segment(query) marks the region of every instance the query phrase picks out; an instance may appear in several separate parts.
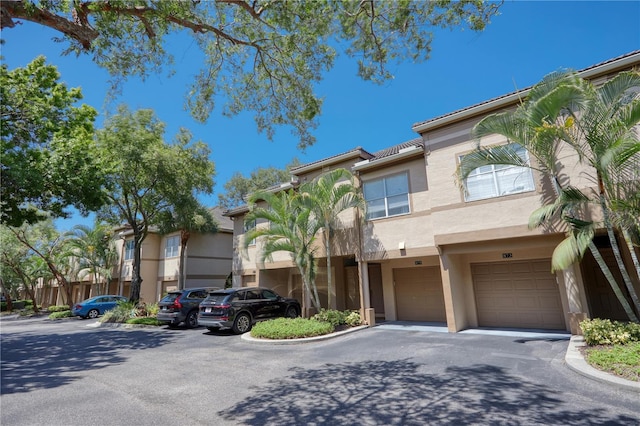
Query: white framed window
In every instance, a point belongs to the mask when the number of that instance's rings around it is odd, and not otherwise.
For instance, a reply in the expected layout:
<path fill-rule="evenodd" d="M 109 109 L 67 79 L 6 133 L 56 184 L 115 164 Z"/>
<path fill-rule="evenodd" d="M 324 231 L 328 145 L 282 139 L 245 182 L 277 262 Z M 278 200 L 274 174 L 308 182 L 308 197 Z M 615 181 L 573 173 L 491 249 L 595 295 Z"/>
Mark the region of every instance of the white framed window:
<path fill-rule="evenodd" d="M 180 241 L 179 236 L 172 236 L 166 238 L 165 245 L 165 253 L 164 257 L 166 258 L 177 257 L 179 254 L 179 249 Z"/>
<path fill-rule="evenodd" d="M 465 201 L 472 201 L 498 197 L 508 195 L 532 191 L 535 189 L 532 170 L 530 168 L 505 165 L 486 165 L 472 171 L 464 182 L 465 192 Z M 528 163 L 529 159 L 528 151 L 523 147 L 517 144 L 512 144 L 519 156 Z"/>
<path fill-rule="evenodd" d="M 125 243 L 125 252 L 124 259 L 127 260 L 132 260 L 134 257 L 134 248 L 135 250 L 134 240 L 127 240 Z"/>
<path fill-rule="evenodd" d="M 366 218 L 368 220 L 406 214 L 410 213 L 409 204 L 409 196 L 408 173 L 404 172 L 397 174 L 365 182 L 364 181 L 363 188 L 364 196 L 366 204 Z"/>

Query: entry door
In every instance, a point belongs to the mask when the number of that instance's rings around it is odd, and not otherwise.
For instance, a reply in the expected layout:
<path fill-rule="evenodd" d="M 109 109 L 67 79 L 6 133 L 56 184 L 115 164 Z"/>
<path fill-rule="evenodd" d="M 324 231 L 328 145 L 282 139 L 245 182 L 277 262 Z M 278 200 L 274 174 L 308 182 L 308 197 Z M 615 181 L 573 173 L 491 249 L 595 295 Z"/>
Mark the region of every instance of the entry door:
<path fill-rule="evenodd" d="M 374 308 L 376 317 L 385 317 L 384 302 L 381 267 L 380 264 L 368 264 L 369 286 L 371 307 Z"/>

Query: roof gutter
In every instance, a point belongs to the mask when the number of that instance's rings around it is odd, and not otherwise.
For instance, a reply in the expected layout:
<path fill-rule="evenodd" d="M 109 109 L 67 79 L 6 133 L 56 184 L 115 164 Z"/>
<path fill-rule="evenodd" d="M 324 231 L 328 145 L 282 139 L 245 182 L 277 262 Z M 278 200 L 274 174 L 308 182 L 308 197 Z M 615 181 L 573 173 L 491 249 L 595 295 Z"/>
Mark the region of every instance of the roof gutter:
<path fill-rule="evenodd" d="M 412 130 L 420 134 L 436 128 L 441 127 L 456 122 L 496 109 L 502 108 L 506 106 L 514 104 L 518 101 L 527 96 L 531 89 L 531 87 L 521 90 L 476 106 L 448 115 L 425 122 L 416 124 L 412 126 Z M 636 53 L 607 63 L 578 72 L 579 76 L 586 79 L 593 79 L 619 69 L 623 69 L 640 64 L 640 53 Z"/>

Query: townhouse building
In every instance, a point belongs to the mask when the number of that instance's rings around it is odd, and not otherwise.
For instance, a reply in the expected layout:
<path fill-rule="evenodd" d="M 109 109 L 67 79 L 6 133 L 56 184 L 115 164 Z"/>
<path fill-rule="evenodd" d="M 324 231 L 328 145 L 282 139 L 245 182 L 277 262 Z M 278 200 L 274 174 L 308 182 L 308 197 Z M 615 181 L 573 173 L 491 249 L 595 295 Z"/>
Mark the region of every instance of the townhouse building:
<path fill-rule="evenodd" d="M 581 262 L 561 271 L 551 273 L 551 259 L 554 249 L 564 238 L 566 230 L 560 226 L 529 229 L 529 215 L 552 195 L 550 182 L 532 169 L 493 166 L 476 170 L 465 182 L 466 191 L 456 182 L 455 173 L 461 157 L 476 147 L 470 131 L 483 117 L 496 112 L 515 108 L 530 90 L 526 89 L 412 125 L 417 138 L 377 152 L 369 152 L 361 147 L 292 169 L 292 180 L 273 191 L 288 190 L 329 170 L 345 167 L 353 172 L 366 200 L 365 218 L 356 210 L 342 213 L 342 226 L 335 236 L 331 271 L 327 270 L 323 249 L 318 256 L 319 274 L 316 280 L 323 305 L 343 309 L 360 309 L 369 325 L 379 321 L 419 321 L 446 324 L 450 332 L 476 327 L 524 328 L 577 331 L 576 322 L 586 317 L 624 318 L 624 313 L 594 260 L 588 253 Z M 259 285 L 302 300 L 301 278 L 288 253 L 279 253 L 268 261 L 260 262 L 260 241 L 252 241 L 245 250 L 243 235 L 247 227 L 243 219 L 249 206 L 242 206 L 224 213 L 233 220 L 233 286 Z M 640 67 L 640 50 L 582 70 L 579 75 L 597 84 L 620 72 Z M 566 179 L 579 188 L 591 187 L 593 172 L 568 150 L 560 154 Z M 614 264 L 607 238 L 598 234 L 594 240 L 607 261 Z M 509 143 L 503 138 L 496 136 L 482 139 L 482 146 Z M 327 295 L 327 274 L 333 277 L 334 293 Z M 633 276 L 635 287 L 640 291 L 640 277 Z M 529 154 L 523 149 L 523 159 Z"/>
<path fill-rule="evenodd" d="M 229 217 L 223 215 L 219 206 L 210 210 L 218 224 L 218 231 L 214 233 L 192 233 L 188 241 L 184 258 L 185 288 L 204 287 L 217 287 L 224 288 L 231 272 L 232 260 L 233 224 Z M 143 279 L 140 291 L 140 301 L 148 303 L 158 302 L 167 292 L 178 289 L 180 273 L 180 231 L 162 235 L 156 231 L 151 231 L 143 242 L 141 252 L 141 275 Z M 92 284 L 93 277 L 89 274 L 84 275 L 72 282 L 72 298 L 75 303 L 100 294 L 117 294 L 129 297 L 132 274 L 133 252 L 133 233 L 126 228 L 117 230 L 119 237 L 116 241 L 116 248 L 118 259 L 108 286 Z M 37 298 L 44 307 L 63 303 L 63 296 L 56 283 L 41 283 L 38 289 Z"/>

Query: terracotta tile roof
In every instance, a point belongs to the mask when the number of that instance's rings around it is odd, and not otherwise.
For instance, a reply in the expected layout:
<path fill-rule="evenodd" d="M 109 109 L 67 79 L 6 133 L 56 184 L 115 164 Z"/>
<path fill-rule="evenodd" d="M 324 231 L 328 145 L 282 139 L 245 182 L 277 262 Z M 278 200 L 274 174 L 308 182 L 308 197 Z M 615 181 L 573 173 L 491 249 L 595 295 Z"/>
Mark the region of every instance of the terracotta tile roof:
<path fill-rule="evenodd" d="M 409 141 L 404 142 L 400 144 L 390 147 L 384 149 L 373 153 L 373 157 L 369 159 L 369 162 L 373 162 L 380 159 L 393 155 L 398 154 L 400 150 L 410 147 L 415 146 L 424 147 L 424 143 L 422 138 L 416 138 Z"/>
<path fill-rule="evenodd" d="M 296 174 L 296 170 L 305 169 L 313 165 L 329 161 L 332 159 L 336 158 L 350 154 L 359 154 L 360 158 L 366 159 L 371 158 L 373 155 L 359 146 L 348 151 L 328 157 L 323 158 L 316 161 L 304 164 L 291 169 L 291 174 Z"/>

